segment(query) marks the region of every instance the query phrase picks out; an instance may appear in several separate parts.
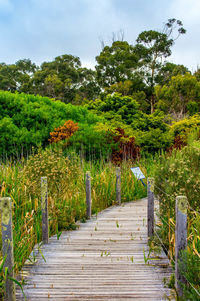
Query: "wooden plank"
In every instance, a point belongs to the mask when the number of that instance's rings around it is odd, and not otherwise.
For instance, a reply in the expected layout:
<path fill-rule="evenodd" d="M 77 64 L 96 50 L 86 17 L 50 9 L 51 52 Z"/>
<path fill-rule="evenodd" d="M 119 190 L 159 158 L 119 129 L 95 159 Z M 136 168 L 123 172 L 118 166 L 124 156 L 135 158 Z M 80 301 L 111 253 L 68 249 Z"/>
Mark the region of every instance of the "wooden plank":
<path fill-rule="evenodd" d="M 171 295 L 171 291 L 163 285 L 163 277 L 169 279 L 171 272 L 169 262 L 164 253 L 159 260 L 151 261 L 152 265 L 145 264 L 143 250 L 147 255 L 148 251 L 147 240 L 147 198 L 137 202 L 133 202 L 120 206 L 115 206 L 105 210 L 98 215 L 97 219 L 93 217 L 86 223 L 80 223 L 80 228 L 76 231 L 63 232 L 63 233 L 58 241 L 55 236 L 50 238 L 49 244 L 42 247 L 42 251 L 46 261 L 45 263 L 40 254 L 35 248 L 37 262 L 34 264 L 26 263 L 21 274 L 27 284 L 23 287 L 28 300 L 77 300 L 81 301 L 92 300 L 109 300 L 113 301 L 130 300 L 163 300 Z M 17 290 L 17 300 L 24 300 L 19 288 Z"/>

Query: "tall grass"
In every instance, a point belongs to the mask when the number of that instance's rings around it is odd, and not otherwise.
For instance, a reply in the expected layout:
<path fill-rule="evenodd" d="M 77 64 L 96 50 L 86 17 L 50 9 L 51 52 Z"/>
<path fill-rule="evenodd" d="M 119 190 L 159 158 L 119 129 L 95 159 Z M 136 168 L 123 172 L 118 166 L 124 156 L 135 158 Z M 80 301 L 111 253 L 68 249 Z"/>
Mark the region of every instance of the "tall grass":
<path fill-rule="evenodd" d="M 174 151 L 169 155 L 161 156 L 159 163 L 155 169 L 155 175 L 156 193 L 159 197 L 160 201 L 160 217 L 161 221 L 159 233 L 167 250 L 171 259 L 174 259 L 175 251 L 175 225 L 176 221 L 175 210 L 175 200 L 177 195 L 186 195 L 188 200 L 188 244 L 186 252 L 183 255 L 185 267 L 186 265 L 188 270 L 182 269 L 183 276 L 189 280 L 188 284 L 184 286 L 184 300 L 199 300 L 200 290 L 200 212 L 200 185 L 199 187 L 200 180 L 200 141 L 194 141 L 180 151 Z M 196 292 L 195 288 L 199 292 L 199 296 Z M 187 263 L 185 262 L 187 257 Z M 194 288 L 189 283 L 190 282 Z"/>
<path fill-rule="evenodd" d="M 116 194 L 116 167 L 110 162 L 105 162 L 104 160 L 94 161 L 86 161 L 72 152 L 66 157 L 58 150 L 45 149 L 47 150 L 39 150 L 36 154 L 32 154 L 28 160 L 22 160 L 14 164 L 10 162 L 0 165 L 0 182 L 1 186 L 0 197 L 11 197 L 13 205 L 13 226 L 15 269 L 16 274 L 21 269 L 26 259 L 30 258 L 30 254 L 35 244 L 41 242 L 41 221 L 40 180 L 42 176 L 47 176 L 48 180 L 48 191 L 49 221 L 50 235 L 58 234 L 58 238 L 62 230 L 75 229 L 77 220 L 86 220 L 85 185 L 85 174 L 88 169 L 91 173 L 92 182 L 92 213 L 94 214 L 110 206 L 115 204 Z M 129 167 L 134 167 L 134 163 L 127 161 L 122 164 L 121 169 L 121 184 L 122 202 L 126 202 L 136 200 L 146 196 L 146 190 L 141 183 L 134 178 Z M 144 173 L 146 174 L 146 168 L 142 167 Z M 1 255 L 1 261 L 3 260 Z"/>

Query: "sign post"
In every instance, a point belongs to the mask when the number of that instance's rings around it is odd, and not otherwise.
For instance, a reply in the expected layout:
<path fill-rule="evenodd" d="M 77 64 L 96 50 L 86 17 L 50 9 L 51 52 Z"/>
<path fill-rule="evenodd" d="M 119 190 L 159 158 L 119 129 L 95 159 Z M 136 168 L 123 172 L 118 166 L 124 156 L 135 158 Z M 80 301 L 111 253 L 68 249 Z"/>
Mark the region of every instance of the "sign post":
<path fill-rule="evenodd" d="M 145 180 L 145 177 L 143 173 L 142 172 L 139 167 L 133 167 L 135 168 L 131 168 L 131 170 L 136 178 L 141 181 L 144 186 L 145 188 L 146 186 L 146 185 L 143 181 L 144 178 Z"/>

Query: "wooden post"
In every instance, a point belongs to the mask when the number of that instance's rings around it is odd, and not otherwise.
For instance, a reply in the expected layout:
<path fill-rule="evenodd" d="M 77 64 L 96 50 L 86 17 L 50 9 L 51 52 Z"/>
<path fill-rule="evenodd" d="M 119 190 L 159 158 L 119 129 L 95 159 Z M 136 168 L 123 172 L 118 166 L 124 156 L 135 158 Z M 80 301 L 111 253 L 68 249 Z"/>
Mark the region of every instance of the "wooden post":
<path fill-rule="evenodd" d="M 86 174 L 86 210 L 87 218 L 90 219 L 91 217 L 91 176 L 89 171 L 87 171 Z"/>
<path fill-rule="evenodd" d="M 148 208 L 147 212 L 148 230 L 148 237 L 150 237 L 154 235 L 154 178 L 150 177 L 149 177 L 147 182 L 148 182 L 147 188 L 148 192 Z"/>
<path fill-rule="evenodd" d="M 47 177 L 41 177 L 41 199 L 42 217 L 42 239 L 43 243 L 47 244 L 49 241 L 49 234 L 48 217 L 48 194 L 47 181 Z"/>
<path fill-rule="evenodd" d="M 6 258 L 4 265 L 4 272 L 7 267 L 8 271 L 8 275 L 7 276 L 14 278 L 14 264 L 13 245 L 13 241 L 12 220 L 12 203 L 11 198 L 7 197 L 0 199 L 1 214 L 1 218 L 2 240 L 2 244 L 3 244 L 2 248 L 3 258 L 7 257 Z M 5 301 L 14 301 L 16 300 L 15 293 L 15 283 L 11 280 L 6 277 L 5 286 Z"/>
<path fill-rule="evenodd" d="M 120 167 L 117 167 L 116 170 L 116 202 L 119 204 L 117 205 L 121 205 L 121 176 Z"/>
<path fill-rule="evenodd" d="M 175 240 L 175 284 L 177 291 L 178 294 L 181 298 L 183 295 L 183 290 L 181 286 L 181 283 L 186 284 L 186 280 L 183 275 L 181 275 L 180 271 L 179 262 L 182 262 L 181 258 L 180 251 L 185 250 L 187 246 L 187 208 L 188 204 L 186 196 L 177 196 L 176 199 L 176 219 Z"/>

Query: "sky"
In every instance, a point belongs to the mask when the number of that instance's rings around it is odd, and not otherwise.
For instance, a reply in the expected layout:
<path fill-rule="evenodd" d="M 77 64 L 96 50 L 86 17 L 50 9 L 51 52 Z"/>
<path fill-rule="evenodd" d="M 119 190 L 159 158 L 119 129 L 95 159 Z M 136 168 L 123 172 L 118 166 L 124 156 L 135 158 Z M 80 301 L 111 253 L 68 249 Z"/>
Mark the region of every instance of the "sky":
<path fill-rule="evenodd" d="M 125 40 L 134 45 L 138 35 L 145 30 L 161 30 L 165 22 L 170 18 L 175 18 L 181 20 L 187 32 L 178 39 L 172 49 L 172 55 L 168 60 L 177 64 L 182 64 L 188 67 L 191 71 L 195 71 L 200 63 L 200 0 L 87 0 L 0 0 L 0 35 L 1 39 L 0 56 L 0 62 L 11 64 L 21 59 L 30 59 L 38 65 L 45 61 L 51 61 L 57 56 L 64 54 L 70 54 L 80 57 L 83 66 L 94 68 L 95 64 L 95 57 L 100 54 L 102 47 L 102 41 L 107 45 L 111 45 L 113 33 L 117 36 L 120 31 L 123 31 Z"/>

